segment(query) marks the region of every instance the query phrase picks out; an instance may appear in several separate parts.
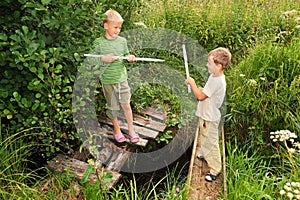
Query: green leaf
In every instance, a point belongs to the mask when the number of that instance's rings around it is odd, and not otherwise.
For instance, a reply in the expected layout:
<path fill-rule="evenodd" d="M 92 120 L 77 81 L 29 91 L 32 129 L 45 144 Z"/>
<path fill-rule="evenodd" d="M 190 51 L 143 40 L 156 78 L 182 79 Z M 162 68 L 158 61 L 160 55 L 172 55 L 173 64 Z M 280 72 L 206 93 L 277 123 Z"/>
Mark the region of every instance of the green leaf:
<path fill-rule="evenodd" d="M 29 68 L 30 71 L 34 73 L 37 71 L 36 67 L 33 66 Z"/>
<path fill-rule="evenodd" d="M 6 34 L 4 33 L 0 33 L 0 40 L 5 41 L 7 41 L 7 37 L 8 38 Z"/>
<path fill-rule="evenodd" d="M 25 35 L 29 34 L 28 33 L 28 27 L 26 26 L 22 26 L 22 29 Z"/>
<path fill-rule="evenodd" d="M 41 1 L 43 5 L 47 5 L 52 1 L 50 0 L 41 0 Z"/>
<path fill-rule="evenodd" d="M 16 100 L 20 101 L 21 97 L 18 93 L 19 92 L 13 92 L 13 95 Z"/>
<path fill-rule="evenodd" d="M 37 80 L 36 81 L 35 80 L 33 84 L 35 85 L 35 86 L 41 83 L 39 82 L 41 81 Z"/>
<path fill-rule="evenodd" d="M 8 116 L 7 114 L 7 119 L 10 119 L 14 116 L 10 114 Z"/>
<path fill-rule="evenodd" d="M 10 111 L 6 109 L 2 112 L 6 115 L 7 115 L 11 112 Z"/>
<path fill-rule="evenodd" d="M 89 178 L 92 173 L 95 173 L 95 171 L 94 167 L 90 164 L 89 164 L 86 169 L 84 173 L 82 180 L 81 178 L 81 183 L 86 183 L 87 182 Z"/>
<path fill-rule="evenodd" d="M 26 98 L 22 98 L 21 100 L 22 104 L 26 107 L 28 107 L 28 102 Z"/>
<path fill-rule="evenodd" d="M 40 98 L 42 95 L 39 93 L 38 92 L 35 96 L 36 98 Z"/>
<path fill-rule="evenodd" d="M 32 107 L 33 112 L 34 111 L 38 108 L 40 103 L 39 102 L 35 102 Z"/>
<path fill-rule="evenodd" d="M 39 72 L 38 77 L 42 80 L 44 80 L 44 74 L 40 73 Z"/>

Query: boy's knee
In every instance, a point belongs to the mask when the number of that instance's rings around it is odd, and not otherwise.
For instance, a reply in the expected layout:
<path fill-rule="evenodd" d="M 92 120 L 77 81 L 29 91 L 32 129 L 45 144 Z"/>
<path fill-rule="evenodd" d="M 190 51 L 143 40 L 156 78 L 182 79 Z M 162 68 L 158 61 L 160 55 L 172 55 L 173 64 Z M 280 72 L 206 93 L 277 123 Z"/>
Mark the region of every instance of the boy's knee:
<path fill-rule="evenodd" d="M 106 110 L 106 114 L 109 119 L 116 119 L 118 117 L 119 111 L 120 110 Z"/>
<path fill-rule="evenodd" d="M 121 104 L 121 107 L 125 110 L 129 110 L 130 108 L 130 104 Z"/>

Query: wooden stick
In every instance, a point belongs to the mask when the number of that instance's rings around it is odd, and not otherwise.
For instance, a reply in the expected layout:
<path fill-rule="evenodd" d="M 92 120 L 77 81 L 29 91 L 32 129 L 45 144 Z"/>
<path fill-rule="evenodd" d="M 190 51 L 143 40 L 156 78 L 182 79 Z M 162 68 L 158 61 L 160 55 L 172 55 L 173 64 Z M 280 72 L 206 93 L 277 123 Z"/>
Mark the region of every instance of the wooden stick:
<path fill-rule="evenodd" d="M 192 176 L 193 167 L 195 158 L 196 151 L 198 139 L 199 126 L 200 126 L 199 120 L 198 119 L 198 123 L 194 139 L 194 141 L 192 153 L 190 165 L 189 164 L 188 178 L 187 183 L 189 187 L 190 185 L 190 184 Z"/>
<path fill-rule="evenodd" d="M 223 177 L 224 191 L 225 200 L 227 197 L 227 189 L 226 174 L 226 160 L 225 156 L 226 158 L 225 149 L 225 139 L 224 128 L 224 124 L 222 127 L 222 140 L 223 156 Z"/>

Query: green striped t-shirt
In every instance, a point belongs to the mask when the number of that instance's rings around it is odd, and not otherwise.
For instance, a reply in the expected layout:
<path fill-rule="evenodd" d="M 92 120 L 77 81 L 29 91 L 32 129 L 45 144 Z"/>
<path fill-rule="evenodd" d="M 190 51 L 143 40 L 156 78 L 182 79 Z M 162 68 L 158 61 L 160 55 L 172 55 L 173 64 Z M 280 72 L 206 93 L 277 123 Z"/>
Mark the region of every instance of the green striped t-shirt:
<path fill-rule="evenodd" d="M 127 40 L 124 38 L 119 36 L 113 39 L 108 39 L 103 36 L 103 37 L 98 38 L 94 41 L 93 46 L 93 53 L 99 54 L 103 55 L 112 54 L 115 56 L 124 56 L 128 55 L 129 52 L 127 44 Z M 106 63 L 100 62 L 101 68 L 101 72 L 100 79 L 103 85 L 104 84 L 113 84 L 121 82 L 126 80 L 127 78 L 127 72 L 124 63 L 124 59 L 120 59 L 116 61 L 111 63 Z"/>

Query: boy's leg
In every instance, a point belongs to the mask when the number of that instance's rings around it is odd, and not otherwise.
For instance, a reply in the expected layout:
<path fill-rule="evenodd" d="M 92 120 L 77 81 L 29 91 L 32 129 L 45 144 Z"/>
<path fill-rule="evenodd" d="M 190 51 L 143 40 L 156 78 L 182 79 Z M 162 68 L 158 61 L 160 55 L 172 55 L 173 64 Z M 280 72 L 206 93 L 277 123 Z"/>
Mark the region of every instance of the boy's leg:
<path fill-rule="evenodd" d="M 126 120 L 127 121 L 129 134 L 132 134 L 136 132 L 134 132 L 133 123 L 133 117 L 132 110 L 130 104 L 121 104 L 122 109 L 123 109 Z"/>
<path fill-rule="evenodd" d="M 206 122 L 206 126 L 207 130 L 206 132 L 207 136 L 207 142 L 205 145 L 205 158 L 210 168 L 210 173 L 214 174 L 215 175 L 219 174 L 221 171 L 222 166 L 221 163 L 221 156 L 219 146 L 219 128 L 218 130 L 219 121 L 215 121 L 217 122 Z"/>
<path fill-rule="evenodd" d="M 199 118 L 199 130 L 200 146 L 200 151 L 198 153 L 198 157 L 204 157 L 204 152 L 203 154 L 202 146 L 206 147 L 205 146 L 205 142 L 207 137 L 207 134 L 205 134 L 206 129 L 206 125 L 204 120 L 201 118 Z M 200 158 L 203 159 L 205 158 Z"/>
<path fill-rule="evenodd" d="M 117 94 L 116 94 L 118 90 L 118 84 L 107 84 L 102 86 L 103 92 L 107 102 L 107 109 L 106 113 L 108 117 L 111 121 L 113 125 L 113 130 L 114 138 L 119 142 L 123 142 L 127 139 L 125 137 L 121 132 L 121 130 L 118 121 L 117 117 L 119 112 L 120 107 L 119 106 Z"/>
<path fill-rule="evenodd" d="M 121 82 L 119 86 L 120 88 L 119 93 L 120 91 L 120 103 L 122 108 L 124 112 L 125 117 L 127 122 L 130 139 L 131 143 L 135 143 L 139 141 L 139 136 L 135 133 L 133 125 L 133 117 L 132 110 L 130 105 L 130 101 L 131 95 L 130 89 L 127 81 L 123 81 L 125 82 Z"/>

